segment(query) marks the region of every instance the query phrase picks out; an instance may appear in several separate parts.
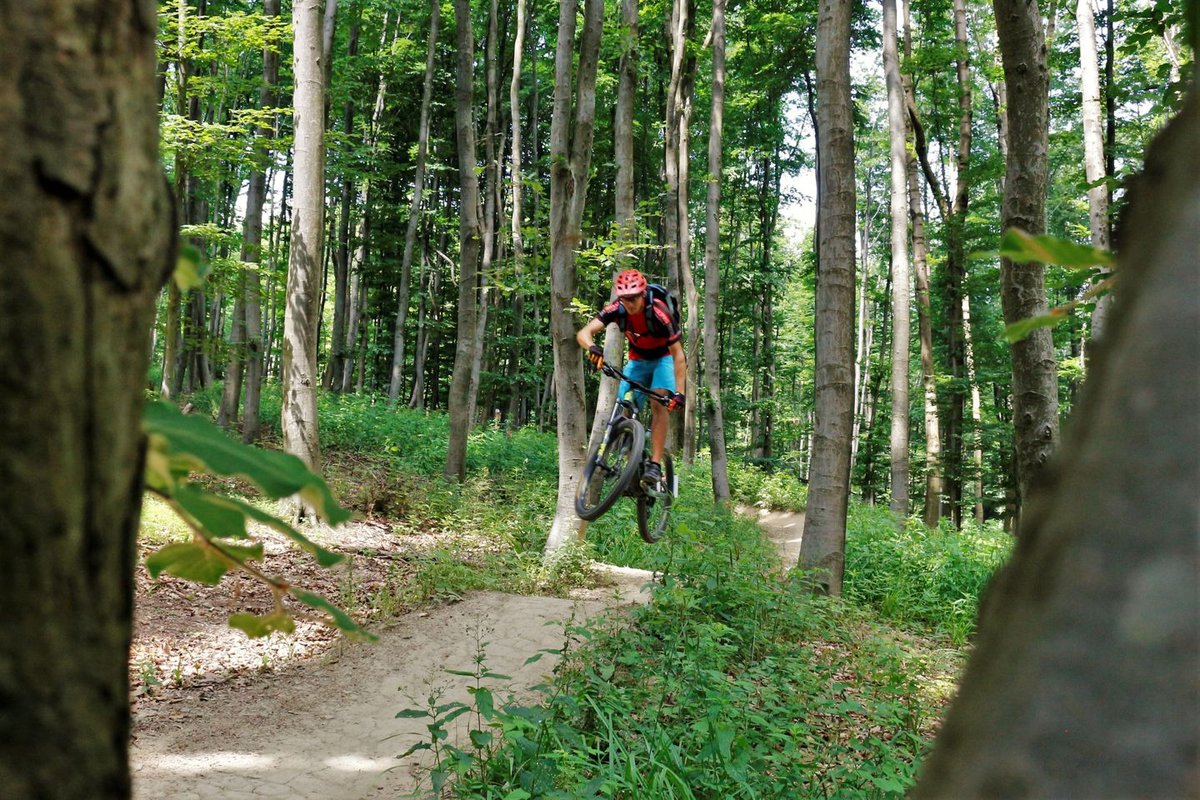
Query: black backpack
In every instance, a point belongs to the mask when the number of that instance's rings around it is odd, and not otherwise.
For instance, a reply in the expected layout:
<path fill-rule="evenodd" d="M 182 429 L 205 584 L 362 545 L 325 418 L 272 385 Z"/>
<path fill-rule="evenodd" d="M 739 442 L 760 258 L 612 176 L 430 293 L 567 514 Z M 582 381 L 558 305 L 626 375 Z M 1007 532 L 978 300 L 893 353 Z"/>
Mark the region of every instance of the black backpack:
<path fill-rule="evenodd" d="M 650 294 L 651 302 L 655 300 L 659 300 L 663 302 L 669 310 L 673 323 L 676 328 L 681 330 L 681 317 L 680 306 L 678 298 L 665 287 L 663 285 L 655 283 L 650 283 L 647 288 Z"/>

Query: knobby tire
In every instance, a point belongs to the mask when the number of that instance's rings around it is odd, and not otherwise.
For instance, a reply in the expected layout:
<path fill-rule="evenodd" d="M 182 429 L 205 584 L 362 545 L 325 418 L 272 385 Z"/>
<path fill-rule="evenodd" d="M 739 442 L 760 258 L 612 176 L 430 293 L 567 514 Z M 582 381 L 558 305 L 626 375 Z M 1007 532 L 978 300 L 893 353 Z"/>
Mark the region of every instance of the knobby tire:
<path fill-rule="evenodd" d="M 645 439 L 645 430 L 637 420 L 623 419 L 614 425 L 609 438 L 602 451 L 598 442 L 589 452 L 576 494 L 575 509 L 580 518 L 591 521 L 601 517 L 626 492 L 640 465 Z"/>
<path fill-rule="evenodd" d="M 662 465 L 663 484 L 667 491 L 660 497 L 650 495 L 644 490 L 637 496 L 637 516 L 640 535 L 648 543 L 657 543 L 665 533 L 669 524 L 671 507 L 674 499 L 675 481 L 672 456 L 665 453 Z"/>

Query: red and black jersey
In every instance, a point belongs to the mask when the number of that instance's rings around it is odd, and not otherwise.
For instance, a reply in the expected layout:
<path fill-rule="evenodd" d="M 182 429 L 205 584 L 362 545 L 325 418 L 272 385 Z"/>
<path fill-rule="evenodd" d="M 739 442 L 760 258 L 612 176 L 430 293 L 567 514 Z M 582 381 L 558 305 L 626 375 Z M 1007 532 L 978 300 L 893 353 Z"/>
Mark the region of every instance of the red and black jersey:
<path fill-rule="evenodd" d="M 629 315 L 621 301 L 615 301 L 601 311 L 598 317 L 605 325 L 616 323 L 630 343 L 630 359 L 635 360 L 647 360 L 661 358 L 668 354 L 670 346 L 681 339 L 681 332 L 674 323 L 669 308 L 660 300 L 652 300 L 647 294 L 644 314 Z"/>

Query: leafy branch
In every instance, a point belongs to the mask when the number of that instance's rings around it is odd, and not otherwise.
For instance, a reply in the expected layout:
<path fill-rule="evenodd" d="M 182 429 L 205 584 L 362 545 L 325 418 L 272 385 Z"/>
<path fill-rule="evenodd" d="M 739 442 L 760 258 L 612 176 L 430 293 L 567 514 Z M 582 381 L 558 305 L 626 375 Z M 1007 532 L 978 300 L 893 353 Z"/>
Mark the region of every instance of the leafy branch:
<path fill-rule="evenodd" d="M 252 537 L 247 524 L 253 520 L 279 531 L 324 568 L 340 562 L 344 557 L 318 545 L 288 523 L 241 500 L 212 493 L 192 480 L 194 473 L 243 478 L 255 484 L 268 498 L 277 499 L 298 495 L 325 521 L 333 526 L 350 518 L 350 512 L 338 505 L 324 482 L 293 455 L 256 449 L 231 440 L 205 419 L 184 415 L 168 403 L 153 401 L 147 403 L 141 423 L 148 442 L 145 473 L 145 488 L 161 498 L 193 532 L 192 541 L 167 545 L 149 556 L 145 566 L 156 580 L 164 572 L 199 584 L 216 585 L 229 570 L 240 570 L 266 585 L 272 593 L 274 609 L 266 615 L 232 614 L 229 623 L 254 639 L 276 631 L 293 632 L 296 616 L 313 619 L 350 634 L 373 639 L 344 611 L 325 598 L 303 590 L 278 577 L 271 577 L 250 563 L 263 557 L 263 544 Z M 283 604 L 288 595 L 315 612 L 297 616 Z"/>
<path fill-rule="evenodd" d="M 1034 236 L 1018 228 L 1009 228 L 1003 235 L 999 255 L 1015 263 L 1045 263 L 1078 270 L 1100 270 L 1102 275 L 1116 265 L 1111 251 L 1047 235 Z M 1051 309 L 1047 314 L 1020 320 L 1005 327 L 1004 338 L 1011 343 L 1022 340 L 1039 328 L 1053 327 L 1069 317 L 1070 313 L 1080 305 L 1093 301 L 1111 291 L 1116 281 L 1117 275 L 1108 275 L 1071 302 Z"/>

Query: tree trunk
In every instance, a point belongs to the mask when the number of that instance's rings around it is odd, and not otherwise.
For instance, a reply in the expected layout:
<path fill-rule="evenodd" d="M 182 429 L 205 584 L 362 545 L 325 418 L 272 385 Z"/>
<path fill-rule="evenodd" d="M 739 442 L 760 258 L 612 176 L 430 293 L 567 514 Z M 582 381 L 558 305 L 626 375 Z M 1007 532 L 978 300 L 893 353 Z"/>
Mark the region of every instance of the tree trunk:
<path fill-rule="evenodd" d="M 984 505 L 981 403 L 981 394 L 976 372 L 971 325 L 971 319 L 969 298 L 965 296 L 962 299 L 962 310 L 966 375 L 970 387 L 971 401 L 973 472 L 975 501 L 974 506 L 974 518 L 977 524 L 982 525 L 984 521 Z"/>
<path fill-rule="evenodd" d="M 1020 0 L 994 0 L 1002 59 L 1009 100 L 1007 112 L 1009 145 L 1002 213 L 1002 230 L 1016 227 L 1036 236 L 1045 230 L 1045 200 L 1048 175 L 1048 83 L 1045 42 L 1037 3 Z M 1012 346 L 1013 382 L 1013 412 L 1019 501 L 1025 497 L 1027 487 L 1050 455 L 1058 439 L 1057 367 L 1050 329 L 1040 328 Z M 1034 263 L 1015 265 L 1007 259 L 1001 259 L 1002 300 L 1006 324 L 1048 313 L 1043 265 Z"/>
<path fill-rule="evenodd" d="M 1085 158 L 1085 174 L 1088 185 L 1089 224 L 1092 246 L 1105 249 L 1109 248 L 1109 187 L 1103 182 L 1106 177 L 1099 74 L 1099 59 L 1096 44 L 1096 34 L 1092 0 L 1077 0 L 1076 10 L 1081 66 L 1081 109 Z M 1103 331 L 1105 318 L 1110 304 L 1109 294 L 1097 299 L 1091 318 L 1091 341 L 1099 341 Z"/>
<path fill-rule="evenodd" d="M 514 341 L 510 348 L 507 376 L 511 394 L 506 420 L 509 427 L 514 428 L 523 423 L 521 408 L 526 386 L 524 381 L 518 377 L 523 356 L 522 341 L 524 334 L 524 293 L 521 286 L 524 269 L 525 249 L 523 232 L 524 216 L 523 200 L 522 139 L 520 92 L 528 17 L 526 0 L 517 0 L 517 15 L 513 59 L 513 69 L 509 91 L 511 127 L 511 227 L 514 279 L 518 287 L 513 297 Z"/>
<path fill-rule="evenodd" d="M 347 336 L 347 331 L 353 329 L 347 324 L 350 316 L 351 219 L 356 191 L 353 175 L 347 170 L 343 176 L 339 213 L 337 219 L 337 244 L 333 252 L 335 282 L 333 323 L 330 332 L 331 350 L 322 383 L 327 390 L 340 392 L 344 389 L 342 378 L 347 362 L 353 362 L 355 354 L 354 336 Z M 357 56 L 361 25 L 359 17 L 360 11 L 355 7 L 355 17 L 349 31 L 348 56 L 352 59 Z M 345 104 L 343 114 L 343 135 L 352 137 L 355 120 L 355 108 L 352 96 Z M 327 81 L 331 66 L 326 64 Z"/>
<path fill-rule="evenodd" d="M 914 148 L 929 187 L 937 202 L 946 230 L 946 256 L 947 358 L 951 380 L 948 392 L 948 408 L 944 436 L 946 457 L 943 472 L 947 506 L 956 526 L 961 526 L 962 516 L 961 500 L 964 471 L 962 463 L 962 441 L 965 394 L 964 322 L 961 315 L 966 269 L 966 223 L 970 193 L 970 160 L 973 110 L 965 0 L 955 0 L 953 4 L 959 113 L 959 136 L 956 157 L 956 181 L 954 197 L 950 197 L 930 166 L 924 132 L 911 92 L 909 96 L 909 117 L 914 137 Z M 999 135 L 1001 150 L 1006 146 L 1006 127 L 1002 126 Z M 906 51 L 910 46 L 909 23 L 906 17 L 905 28 Z M 926 504 L 926 519 L 934 517 Z"/>
<path fill-rule="evenodd" d="M 156 4 L 31 0 L 19 4 L 1 3 L 6 45 L 0 52 L 0 251 L 0 484 L 0 549 L 5 554 L 0 599 L 4 614 L 0 658 L 0 792 L 6 800 L 60 797 L 114 799 L 130 797 L 128 671 L 134 584 L 133 572 L 145 446 L 140 427 L 156 298 L 174 262 L 175 219 L 159 159 L 155 67 Z"/>
<path fill-rule="evenodd" d="M 1009 797 L 1188 797 L 1196 793 L 1196 754 L 1200 748 L 1196 711 L 1200 704 L 1200 597 L 1197 593 L 1196 519 L 1200 518 L 1200 427 L 1195 410 L 1195 388 L 1200 382 L 1195 332 L 1200 328 L 1200 281 L 1195 256 L 1200 248 L 1200 147 L 1200 100 L 1194 83 L 1186 107 L 1150 147 L 1144 172 L 1132 189 L 1118 254 L 1121 278 L 1107 335 L 1096 354 L 1063 447 L 1033 480 L 1015 554 L 990 586 L 982 610 L 978 638 L 961 688 L 914 794 L 916 798 Z"/>
<path fill-rule="evenodd" d="M 320 289 L 324 202 L 324 72 L 321 65 L 322 23 L 319 0 L 295 0 L 293 11 L 295 92 L 293 101 L 295 139 L 293 209 L 284 323 L 282 428 L 284 449 L 299 458 L 315 472 L 320 470 L 316 392 L 317 318 Z"/>
<path fill-rule="evenodd" d="M 850 21 L 851 9 L 849 2 L 832 2 L 820 6 L 817 25 L 816 64 L 817 73 L 818 209 L 818 279 L 815 303 L 815 426 L 808 501 L 799 566 L 816 571 L 814 579 L 819 589 L 834 595 L 841 594 L 849 486 L 849 461 L 853 403 L 853 336 L 855 251 L 854 230 L 855 211 L 854 136 L 849 68 Z"/>
<path fill-rule="evenodd" d="M 480 218 L 478 178 L 476 174 L 476 141 L 473 116 L 474 42 L 470 16 L 470 0 L 454 0 L 457 32 L 457 53 L 456 126 L 458 149 L 460 192 L 460 262 L 457 336 L 454 365 L 449 396 L 450 435 L 448 452 L 444 475 L 447 480 L 461 482 L 465 479 L 467 439 L 472 423 L 469 415 L 472 405 L 470 395 L 473 364 L 478 357 L 475 347 L 479 310 L 477 288 L 482 239 L 482 226 Z"/>
<path fill-rule="evenodd" d="M 500 46 L 498 30 L 498 0 L 490 0 L 488 17 L 487 40 L 485 47 L 486 100 L 484 186 L 482 229 L 483 234 L 481 264 L 478 291 L 478 312 L 474 334 L 475 341 L 473 345 L 474 358 L 471 367 L 467 415 L 473 427 L 478 421 L 477 407 L 484 354 L 484 342 L 490 304 L 490 283 L 497 250 L 496 236 L 499 200 L 500 167 L 497 142 L 500 135 L 498 57 Z M 491 409 L 485 409 L 485 414 L 490 413 Z"/>
<path fill-rule="evenodd" d="M 923 522 L 932 529 L 940 518 L 943 489 L 941 455 L 941 442 L 932 331 L 932 314 L 929 271 L 924 225 L 925 218 L 920 189 L 915 155 L 909 155 L 908 162 L 909 212 L 912 228 L 913 273 L 917 303 L 919 346 L 921 366 L 926 453 L 925 466 L 925 488 L 923 502 Z M 911 85 L 905 88 L 911 98 Z"/>
<path fill-rule="evenodd" d="M 409 290 L 413 255 L 423 199 L 430 123 L 430 113 L 440 15 L 440 0 L 430 0 L 430 22 L 425 73 L 418 132 L 418 147 L 413 190 L 405 236 L 401 267 L 401 277 L 398 295 L 393 344 L 393 354 L 388 395 L 390 405 L 394 406 L 398 401 L 402 383 L 405 358 L 405 337 L 410 298 Z"/>
<path fill-rule="evenodd" d="M 616 171 L 614 198 L 615 225 L 620 244 L 613 275 L 614 280 L 619 272 L 632 267 L 634 262 L 634 248 L 638 237 L 636 216 L 633 126 L 637 87 L 637 68 L 639 23 L 638 0 L 622 0 L 621 8 L 625 47 L 619 63 L 618 93 L 614 114 L 614 156 Z M 616 397 L 618 380 L 602 375 L 589 440 L 589 448 L 602 436 L 607 419 Z M 621 366 L 625 340 L 615 323 L 607 327 L 605 335 L 604 356 L 606 363 Z M 615 292 L 610 292 L 610 298 L 615 299 Z"/>
<path fill-rule="evenodd" d="M 717 333 L 720 291 L 719 281 L 720 237 L 720 184 L 722 169 L 722 140 L 724 113 L 726 31 L 725 24 L 725 0 L 714 0 L 712 27 L 712 104 L 709 130 L 705 256 L 705 298 L 704 331 L 705 374 L 707 381 L 713 494 L 717 504 L 727 504 L 731 496 L 728 474 Z M 699 392 L 692 388 L 693 397 L 698 398 Z"/>
<path fill-rule="evenodd" d="M 883 63 L 887 90 L 890 155 L 891 264 L 893 321 L 891 378 L 892 382 L 892 401 L 890 435 L 890 511 L 902 521 L 907 518 L 909 503 L 909 357 L 911 335 L 910 314 L 910 274 L 908 256 L 908 206 L 905 101 L 899 63 L 896 0 L 883 0 Z"/>
<path fill-rule="evenodd" d="M 583 466 L 586 425 L 582 364 L 575 338 L 575 325 L 569 309 L 577 289 L 575 252 L 579 244 L 582 218 L 586 200 L 594 130 L 595 86 L 604 7 L 604 0 L 585 0 L 584 27 L 580 43 L 574 120 L 571 119 L 572 93 L 571 67 L 576 25 L 576 0 L 562 0 L 560 6 L 551 143 L 551 319 L 550 323 L 556 389 L 559 480 L 556 512 L 544 554 L 550 560 L 560 548 L 577 538 L 582 528 L 573 508 L 576 483 Z"/>

